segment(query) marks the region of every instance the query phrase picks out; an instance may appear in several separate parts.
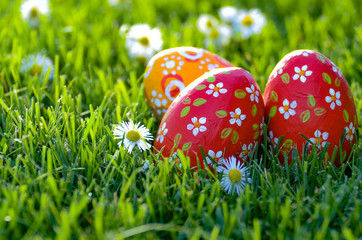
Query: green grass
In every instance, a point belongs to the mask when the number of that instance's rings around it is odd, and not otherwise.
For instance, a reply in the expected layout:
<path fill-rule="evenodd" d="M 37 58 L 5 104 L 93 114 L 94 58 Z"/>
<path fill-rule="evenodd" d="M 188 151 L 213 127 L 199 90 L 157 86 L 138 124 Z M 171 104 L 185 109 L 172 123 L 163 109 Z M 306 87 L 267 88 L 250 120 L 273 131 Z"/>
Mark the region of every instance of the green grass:
<path fill-rule="evenodd" d="M 254 239 L 358 239 L 362 238 L 361 141 L 355 146 L 352 160 L 340 168 L 332 166 L 322 166 L 320 154 L 312 154 L 293 166 L 281 166 L 274 155 L 261 147 L 249 165 L 252 182 L 239 197 L 230 196 L 220 189 L 220 181 L 208 171 L 191 174 L 187 168 L 176 170 L 172 165 L 149 152 L 129 154 L 118 146 L 112 134 L 114 126 L 124 120 L 141 121 L 155 137 L 158 125 L 146 103 L 141 85 L 144 66 L 129 58 L 118 29 L 123 24 L 148 23 L 161 29 L 164 41 L 164 49 L 183 45 L 203 47 L 203 35 L 195 30 L 195 21 L 201 13 L 217 14 L 220 5 L 219 1 L 149 0 L 126 1 L 120 7 L 110 8 L 105 0 L 75 1 L 52 0 L 51 16 L 43 19 L 40 29 L 30 29 L 18 12 L 20 1 L 0 0 L 0 239 L 103 239 L 132 238 L 219 239 L 235 238 Z M 269 75 L 276 63 L 286 54 L 296 49 L 307 48 L 321 52 L 337 64 L 350 84 L 355 99 L 359 120 L 362 112 L 362 10 L 358 0 L 292 1 L 278 0 L 273 2 L 265 1 L 223 1 L 223 5 L 234 5 L 240 8 L 259 8 L 267 15 L 268 23 L 261 34 L 246 40 L 236 39 L 223 49 L 209 45 L 209 50 L 216 52 L 238 66 L 249 70 L 263 91 Z M 26 55 L 43 51 L 55 64 L 55 77 L 51 80 L 20 74 L 21 60 Z M 143 162 L 156 160 L 157 164 L 146 173 L 142 171 Z M 73 31 L 63 31 L 70 25 Z"/>

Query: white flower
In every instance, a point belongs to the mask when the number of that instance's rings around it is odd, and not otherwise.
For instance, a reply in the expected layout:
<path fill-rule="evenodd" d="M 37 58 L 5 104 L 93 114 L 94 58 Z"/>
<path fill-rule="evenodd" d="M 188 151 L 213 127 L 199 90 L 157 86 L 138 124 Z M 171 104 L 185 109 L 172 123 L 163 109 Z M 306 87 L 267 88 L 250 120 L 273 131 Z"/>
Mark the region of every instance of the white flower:
<path fill-rule="evenodd" d="M 22 3 L 22 4 L 20 8 L 21 14 L 23 19 L 29 21 L 30 26 L 36 26 L 39 22 L 39 17 L 42 13 L 42 15 L 47 15 L 49 12 L 49 4 L 48 0 L 27 0 Z"/>
<path fill-rule="evenodd" d="M 329 135 L 328 132 L 325 132 L 321 133 L 321 131 L 317 130 L 314 133 L 315 138 L 310 138 L 309 140 L 315 144 L 315 145 L 324 147 L 325 146 L 327 142 L 324 140 L 327 140 Z"/>
<path fill-rule="evenodd" d="M 334 110 L 336 105 L 341 106 L 342 104 L 340 98 L 340 92 L 335 92 L 335 90 L 331 88 L 330 88 L 329 92 L 331 96 L 326 96 L 325 99 L 327 103 L 331 103 L 330 106 L 331 109 Z"/>
<path fill-rule="evenodd" d="M 167 134 L 168 130 L 166 127 L 166 122 L 164 122 L 164 123 L 160 129 L 159 128 L 157 139 L 156 137 L 156 141 L 162 143 L 164 140 L 164 136 Z"/>
<path fill-rule="evenodd" d="M 20 71 L 20 72 L 24 74 L 27 73 L 31 74 L 33 76 L 37 75 L 40 76 L 45 77 L 48 70 L 50 71 L 49 75 L 49 79 L 53 78 L 54 71 L 54 67 L 52 62 L 51 59 L 39 53 L 40 54 L 34 55 L 30 55 L 26 58 L 22 60 L 22 65 Z"/>
<path fill-rule="evenodd" d="M 284 114 L 284 118 L 287 119 L 292 115 L 292 116 L 296 114 L 296 111 L 294 110 L 297 106 L 297 102 L 295 101 L 293 101 L 289 106 L 289 101 L 286 99 L 284 99 L 283 103 L 283 107 L 279 107 L 279 112 L 282 114 Z"/>
<path fill-rule="evenodd" d="M 246 91 L 249 93 L 251 93 L 250 98 L 253 103 L 254 99 L 255 99 L 255 100 L 258 104 L 258 100 L 259 92 L 255 89 L 254 85 L 251 85 L 251 88 L 247 87 L 246 86 Z"/>
<path fill-rule="evenodd" d="M 331 62 L 333 66 L 332 65 L 332 70 L 337 73 L 339 73 L 337 74 L 341 77 L 343 77 L 343 75 L 340 69 L 331 61 L 329 62 Z"/>
<path fill-rule="evenodd" d="M 300 50 L 300 52 L 296 54 L 296 56 L 301 55 L 306 57 L 310 55 L 309 54 L 313 53 L 313 51 L 309 50 Z"/>
<path fill-rule="evenodd" d="M 239 157 L 244 159 L 245 161 L 246 159 L 249 155 L 253 148 L 253 143 L 248 144 L 250 145 L 245 144 L 244 143 L 242 147 L 242 151 L 239 156 Z"/>
<path fill-rule="evenodd" d="M 262 117 L 262 121 L 259 126 L 260 130 L 260 134 L 262 137 L 263 133 L 263 129 L 265 129 L 263 127 L 265 123 L 264 122 L 264 117 Z"/>
<path fill-rule="evenodd" d="M 230 195 L 235 193 L 236 192 L 239 196 L 240 194 L 242 189 L 245 189 L 245 185 L 249 183 L 251 183 L 251 178 L 249 178 L 248 168 L 246 167 L 239 161 L 233 156 L 223 162 L 225 166 L 222 167 L 222 174 L 223 174 L 221 182 L 221 187 Z"/>
<path fill-rule="evenodd" d="M 274 149 L 275 147 L 276 149 L 279 139 L 275 137 L 275 139 L 272 131 L 269 131 L 269 136 L 267 138 L 268 141 Z"/>
<path fill-rule="evenodd" d="M 198 136 L 196 135 L 200 132 L 204 132 L 208 129 L 204 126 L 200 124 L 205 124 L 207 119 L 205 117 L 201 117 L 198 121 L 197 117 L 193 117 L 191 120 L 192 122 L 192 124 L 188 124 L 187 127 L 188 130 L 192 130 L 194 136 Z"/>
<path fill-rule="evenodd" d="M 355 126 L 354 128 L 352 121 L 349 126 L 345 127 L 346 137 L 347 140 L 352 141 L 353 139 L 353 138 L 355 131 Z"/>
<path fill-rule="evenodd" d="M 145 62 L 151 58 L 154 54 L 162 49 L 163 42 L 161 32 L 158 28 L 151 29 L 148 24 L 137 24 L 130 27 L 130 28 L 126 35 L 126 47 L 130 56 L 134 58 L 140 59 L 140 60 Z"/>
<path fill-rule="evenodd" d="M 246 10 L 241 10 L 236 18 L 236 20 L 233 25 L 237 33 L 241 33 L 242 37 L 245 39 L 249 38 L 251 35 L 255 34 L 259 34 L 264 26 L 266 25 L 266 19 L 259 9 L 252 9 L 248 11 Z"/>
<path fill-rule="evenodd" d="M 246 117 L 246 115 L 242 114 L 241 115 L 241 110 L 242 109 L 238 108 L 234 111 L 236 112 L 230 112 L 231 117 L 230 121 L 229 119 L 230 124 L 234 124 L 235 123 L 239 126 L 241 126 L 242 122 Z"/>
<path fill-rule="evenodd" d="M 205 46 L 207 46 L 211 43 L 214 43 L 216 47 L 217 46 L 225 46 L 229 44 L 232 35 L 232 31 L 230 26 L 226 25 L 218 25 L 215 27 L 206 35 L 207 37 L 205 40 Z"/>
<path fill-rule="evenodd" d="M 222 167 L 224 160 L 222 157 L 223 156 L 223 152 L 221 151 L 216 152 L 216 155 L 214 151 L 210 150 L 208 152 L 208 156 L 206 157 L 206 161 L 209 166 L 211 164 L 212 167 L 216 167 L 217 172 L 218 172 L 222 171 Z M 216 163 L 215 165 L 213 162 L 213 160 Z M 210 156 L 211 158 L 211 159 L 209 158 Z"/>
<path fill-rule="evenodd" d="M 301 82 L 305 83 L 307 79 L 306 76 L 308 76 L 312 75 L 312 71 L 307 71 L 308 67 L 309 66 L 305 65 L 300 69 L 299 67 L 295 67 L 294 69 L 296 73 L 293 77 L 293 80 L 296 80 L 300 78 Z"/>
<path fill-rule="evenodd" d="M 279 75 L 283 73 L 283 68 L 285 64 L 285 62 L 284 61 L 283 63 L 276 65 L 280 67 L 278 68 L 274 71 L 273 78 L 277 77 L 278 73 Z"/>
<path fill-rule="evenodd" d="M 214 97 L 218 97 L 220 94 L 221 93 L 223 94 L 227 92 L 227 91 L 228 90 L 223 88 L 223 83 L 221 82 L 217 83 L 216 85 L 212 84 L 209 85 L 209 90 L 206 91 L 206 92 L 209 96 L 211 93 Z"/>
<path fill-rule="evenodd" d="M 176 153 L 175 151 L 169 159 L 169 164 L 174 163 L 174 164 L 180 166 L 178 167 L 182 168 L 182 162 L 180 160 L 177 151 Z"/>
<path fill-rule="evenodd" d="M 216 18 L 211 15 L 205 14 L 201 14 L 197 21 L 197 26 L 200 31 L 207 36 L 209 36 L 209 35 L 219 24 Z"/>
<path fill-rule="evenodd" d="M 226 6 L 221 8 L 220 8 L 218 12 L 221 19 L 226 22 L 230 24 L 236 23 L 235 22 L 237 18 L 238 12 L 238 10 L 234 7 L 230 6 Z"/>
<path fill-rule="evenodd" d="M 148 150 L 151 146 L 150 144 L 145 141 L 151 141 L 153 138 L 151 134 L 147 128 L 142 125 L 140 127 L 140 123 L 134 124 L 133 121 L 127 122 L 122 121 L 121 125 L 117 125 L 116 129 L 115 129 L 113 134 L 116 136 L 115 139 L 122 139 L 118 144 L 120 147 L 123 144 L 130 154 L 135 146 L 137 146 L 142 151 Z"/>

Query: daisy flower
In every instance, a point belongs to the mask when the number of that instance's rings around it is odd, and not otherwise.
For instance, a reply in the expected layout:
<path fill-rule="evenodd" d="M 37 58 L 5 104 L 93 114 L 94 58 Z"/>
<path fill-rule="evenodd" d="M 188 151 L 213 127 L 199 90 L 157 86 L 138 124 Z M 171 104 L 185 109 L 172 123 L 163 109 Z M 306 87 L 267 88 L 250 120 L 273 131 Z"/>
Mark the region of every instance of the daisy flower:
<path fill-rule="evenodd" d="M 164 136 L 167 134 L 168 130 L 166 127 L 166 122 L 164 122 L 164 123 L 160 129 L 159 128 L 158 134 L 158 138 L 157 136 L 156 141 L 162 143 L 164 139 Z"/>
<path fill-rule="evenodd" d="M 212 84 L 209 85 L 209 90 L 206 91 L 207 94 L 210 95 L 212 94 L 214 97 L 218 97 L 220 94 L 221 93 L 223 94 L 227 92 L 227 89 L 223 88 L 223 83 L 221 82 L 217 83 L 216 85 Z"/>
<path fill-rule="evenodd" d="M 285 100 L 284 98 L 283 105 L 282 107 L 279 107 L 279 112 L 282 114 L 284 114 L 284 118 L 287 119 L 291 116 L 295 115 L 296 113 L 296 111 L 294 110 L 297 106 L 297 102 L 295 101 L 293 101 L 289 106 L 289 102 L 286 98 Z"/>
<path fill-rule="evenodd" d="M 130 57 L 138 59 L 143 62 L 145 62 L 151 58 L 154 54 L 162 49 L 163 42 L 161 32 L 158 28 L 151 29 L 148 24 L 137 24 L 132 26 L 131 26 L 126 34 L 126 47 L 130 56 Z"/>
<path fill-rule="evenodd" d="M 39 53 L 40 54 L 34 55 L 30 55 L 26 58 L 22 60 L 22 65 L 20 69 L 20 72 L 24 74 L 29 72 L 32 76 L 36 76 L 34 75 L 45 77 L 48 70 L 50 69 L 49 79 L 53 79 L 54 69 L 53 63 L 51 59 Z"/>
<path fill-rule="evenodd" d="M 275 147 L 276 149 L 279 139 L 275 137 L 274 136 L 272 131 L 269 131 L 269 134 L 267 138 L 268 141 L 274 149 Z"/>
<path fill-rule="evenodd" d="M 327 96 L 326 95 L 325 100 L 327 103 L 331 103 L 330 106 L 331 109 L 334 110 L 336 105 L 341 106 L 342 104 L 340 98 L 340 92 L 335 92 L 335 90 L 331 88 L 330 88 L 329 92 L 331 96 Z"/>
<path fill-rule="evenodd" d="M 229 44 L 230 42 L 231 37 L 232 33 L 231 27 L 227 25 L 217 25 L 216 27 L 212 29 L 210 33 L 206 35 L 207 37 L 205 40 L 205 46 L 208 46 L 211 42 L 215 44 L 215 46 L 225 46 Z"/>
<path fill-rule="evenodd" d="M 224 160 L 222 157 L 223 156 L 223 152 L 221 151 L 215 152 L 211 150 L 208 151 L 208 157 L 207 155 L 206 160 L 207 164 L 212 166 L 213 168 L 216 167 L 217 172 L 221 172 L 222 171 L 222 167 Z M 215 165 L 213 162 L 213 160 L 216 163 Z M 210 158 L 211 156 L 211 160 Z"/>
<path fill-rule="evenodd" d="M 249 178 L 248 168 L 246 167 L 239 161 L 233 156 L 228 159 L 224 161 L 224 166 L 222 166 L 222 172 L 223 174 L 221 182 L 221 187 L 230 195 L 234 194 L 236 192 L 239 196 L 242 189 L 245 189 L 245 185 L 249 183 L 251 183 L 251 178 Z"/>
<path fill-rule="evenodd" d="M 223 21 L 229 23 L 227 24 L 231 24 L 235 23 L 236 18 L 237 20 L 238 10 L 234 7 L 230 6 L 227 6 L 220 8 L 218 12 L 220 17 Z"/>
<path fill-rule="evenodd" d="M 293 79 L 294 80 L 298 80 L 300 77 L 300 81 L 304 83 L 307 79 L 306 76 L 308 76 L 312 75 L 312 71 L 307 71 L 308 67 L 309 66 L 305 65 L 300 69 L 299 67 L 295 67 L 294 69 L 296 74 L 294 74 Z"/>
<path fill-rule="evenodd" d="M 255 100 L 258 104 L 258 100 L 259 92 L 256 90 L 254 85 L 251 85 L 250 89 L 249 87 L 246 87 L 246 91 L 249 93 L 251 93 L 250 98 L 251 101 L 253 102 L 255 98 Z"/>
<path fill-rule="evenodd" d="M 246 119 L 246 115 L 242 114 L 241 115 L 241 110 L 242 109 L 238 108 L 234 111 L 236 112 L 230 112 L 231 117 L 230 121 L 229 119 L 230 124 L 235 124 L 235 123 L 239 126 L 241 126 L 242 122 L 242 120 Z"/>
<path fill-rule="evenodd" d="M 355 126 L 354 128 L 352 121 L 348 127 L 345 127 L 346 136 L 346 140 L 352 141 L 353 139 L 353 138 L 355 131 Z"/>
<path fill-rule="evenodd" d="M 200 31 L 207 36 L 209 36 L 212 32 L 219 24 L 217 19 L 211 15 L 205 14 L 201 14 L 197 21 L 197 26 L 199 30 Z"/>
<path fill-rule="evenodd" d="M 315 144 L 315 145 L 324 147 L 325 146 L 327 142 L 324 140 L 327 140 L 329 135 L 328 132 L 324 132 L 322 133 L 321 131 L 317 130 L 314 133 L 315 138 L 310 138 L 309 140 Z"/>
<path fill-rule="evenodd" d="M 188 124 L 187 127 L 188 130 L 192 130 L 194 136 L 198 136 L 196 135 L 200 132 L 204 132 L 208 129 L 202 124 L 205 124 L 207 119 L 205 117 L 201 117 L 198 121 L 197 117 L 193 117 L 192 120 L 191 118 L 192 124 Z"/>
<path fill-rule="evenodd" d="M 142 125 L 140 127 L 140 122 L 136 124 L 133 123 L 133 121 L 127 122 L 122 121 L 121 125 L 117 125 L 116 129 L 115 129 L 113 134 L 116 136 L 115 139 L 123 139 L 117 144 L 121 147 L 122 143 L 130 154 L 136 145 L 141 151 L 144 151 L 150 149 L 151 145 L 145 141 L 152 141 L 153 139 L 152 135 L 146 127 Z"/>
<path fill-rule="evenodd" d="M 21 14 L 23 19 L 29 21 L 29 26 L 33 27 L 39 24 L 39 19 L 40 15 L 47 15 L 49 12 L 49 4 L 48 0 L 25 0 L 20 7 Z"/>
<path fill-rule="evenodd" d="M 181 162 L 177 153 L 178 152 L 174 152 L 171 157 L 170 157 L 168 161 L 170 165 L 171 164 L 174 163 L 174 164 L 180 166 L 178 167 L 182 168 L 182 162 Z"/>
<path fill-rule="evenodd" d="M 255 34 L 259 34 L 264 26 L 266 25 L 266 19 L 259 9 L 252 9 L 248 11 L 246 10 L 241 10 L 238 15 L 237 14 L 236 20 L 234 23 L 234 27 L 237 33 L 241 33 L 242 37 L 245 39 L 249 38 L 251 35 Z"/>

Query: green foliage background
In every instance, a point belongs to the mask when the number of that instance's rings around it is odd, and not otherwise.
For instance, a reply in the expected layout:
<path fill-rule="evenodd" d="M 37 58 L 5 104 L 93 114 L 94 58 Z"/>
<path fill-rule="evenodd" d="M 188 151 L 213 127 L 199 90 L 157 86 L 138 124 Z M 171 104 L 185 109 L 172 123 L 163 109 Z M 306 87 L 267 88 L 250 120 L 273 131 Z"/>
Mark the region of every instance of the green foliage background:
<path fill-rule="evenodd" d="M 266 163 L 260 155 L 267 153 L 261 148 L 249 165 L 252 183 L 239 198 L 229 196 L 220 189 L 220 180 L 201 172 L 191 175 L 187 169 L 179 169 L 179 175 L 173 165 L 160 161 L 145 174 L 142 170 L 142 163 L 159 159 L 148 152 L 130 155 L 118 146 L 112 135 L 113 125 L 129 119 L 142 122 L 155 135 L 159 126 L 145 102 L 141 83 L 144 66 L 128 57 L 119 29 L 122 24 L 148 23 L 153 27 L 159 27 L 163 33 L 164 49 L 179 46 L 203 47 L 204 37 L 196 28 L 195 22 L 201 13 L 215 14 L 221 6 L 233 5 L 239 8 L 259 8 L 267 16 L 268 22 L 262 33 L 245 40 L 236 37 L 225 49 L 208 45 L 209 50 L 227 59 L 235 65 L 250 71 L 263 91 L 271 70 L 285 54 L 297 49 L 312 49 L 320 52 L 332 60 L 342 71 L 351 86 L 360 120 L 362 108 L 362 9 L 359 0 L 287 1 L 223 1 L 145 0 L 123 1 L 118 7 L 110 7 L 106 1 L 96 0 L 79 1 L 73 0 L 51 0 L 51 12 L 38 29 L 30 29 L 19 13 L 20 1 L 0 0 L 0 239 L 39 239 L 54 238 L 63 239 L 168 238 L 184 238 L 304 239 L 357 239 L 362 237 L 361 192 L 361 143 L 356 144 L 352 161 L 338 169 L 332 166 L 323 167 L 318 154 L 312 154 L 294 167 L 281 166 L 270 152 Z M 21 61 L 27 54 L 43 52 L 55 62 L 55 78 L 51 80 L 20 74 Z"/>

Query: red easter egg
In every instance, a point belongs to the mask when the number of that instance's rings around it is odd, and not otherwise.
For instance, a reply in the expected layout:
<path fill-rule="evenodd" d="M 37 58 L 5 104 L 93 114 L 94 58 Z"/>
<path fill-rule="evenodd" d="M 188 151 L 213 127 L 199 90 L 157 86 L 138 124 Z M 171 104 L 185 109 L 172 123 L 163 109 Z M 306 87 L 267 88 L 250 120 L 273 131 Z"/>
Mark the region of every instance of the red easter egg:
<path fill-rule="evenodd" d="M 226 60 L 217 55 L 203 49 L 191 47 L 178 47 L 161 51 L 150 60 L 146 68 L 143 81 L 145 96 L 149 105 L 152 109 L 156 118 L 160 120 L 173 100 L 174 100 L 181 91 L 194 80 L 206 72 L 214 69 L 226 67 L 232 67 L 233 65 Z"/>
<path fill-rule="evenodd" d="M 162 120 L 154 144 L 155 149 L 159 151 L 162 149 L 163 156 L 168 157 L 179 149 L 190 157 L 190 167 L 197 167 L 199 161 L 202 169 L 204 166 L 203 158 L 200 145 L 207 155 L 206 161 L 210 167 L 217 167 L 213 164 L 217 162 L 219 167 L 223 164 L 223 160 L 231 156 L 235 156 L 241 160 L 248 160 L 248 152 L 252 150 L 254 146 L 260 144 L 262 133 L 262 128 L 264 113 L 264 104 L 259 87 L 250 73 L 240 68 L 221 68 L 209 72 L 203 75 L 194 81 L 180 93 L 178 97 L 173 101 Z M 214 162 L 209 157 L 214 158 Z"/>
<path fill-rule="evenodd" d="M 289 156 L 287 161 L 291 162 L 291 157 L 292 149 L 296 148 L 301 156 L 305 149 L 306 142 L 312 147 L 312 143 L 321 150 L 329 143 L 330 145 L 325 156 L 325 161 L 330 161 L 334 151 L 337 151 L 344 131 L 346 133 L 341 152 L 344 159 L 350 155 L 352 146 L 356 140 L 356 130 L 358 123 L 356 109 L 351 91 L 347 82 L 338 67 L 326 57 L 317 52 L 309 50 L 299 50 L 288 54 L 278 63 L 270 75 L 265 89 L 264 98 L 266 109 L 266 117 L 270 116 L 270 120 L 268 130 L 268 139 L 272 148 L 276 148 L 279 137 L 284 136 L 284 141 L 280 144 L 281 150 L 279 157 L 280 161 L 284 162 L 284 152 Z M 339 157 L 335 164 L 340 165 Z M 301 134 L 310 140 L 308 142 Z"/>

